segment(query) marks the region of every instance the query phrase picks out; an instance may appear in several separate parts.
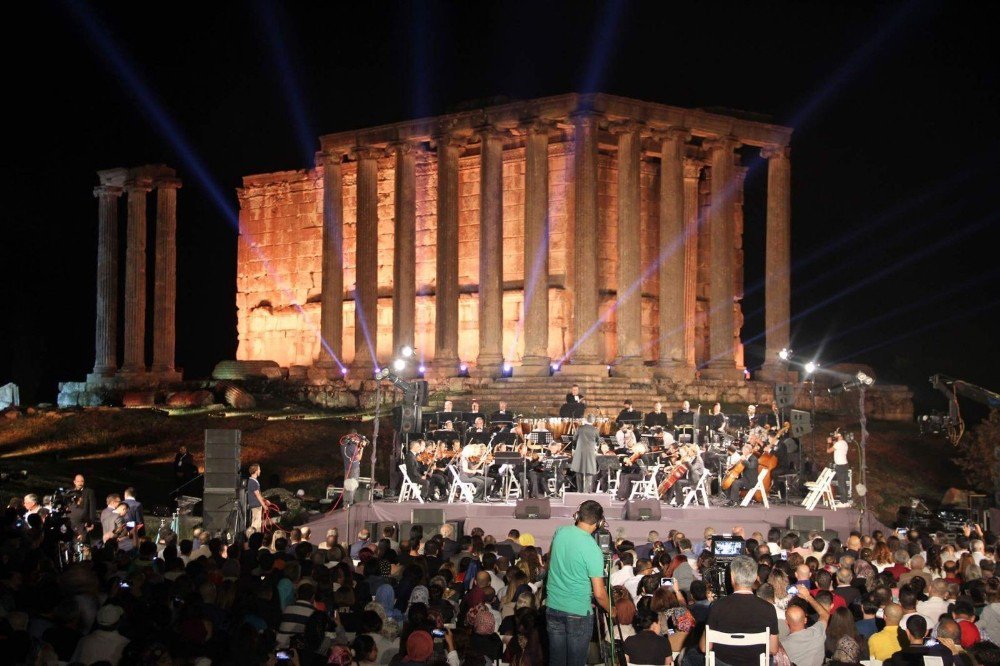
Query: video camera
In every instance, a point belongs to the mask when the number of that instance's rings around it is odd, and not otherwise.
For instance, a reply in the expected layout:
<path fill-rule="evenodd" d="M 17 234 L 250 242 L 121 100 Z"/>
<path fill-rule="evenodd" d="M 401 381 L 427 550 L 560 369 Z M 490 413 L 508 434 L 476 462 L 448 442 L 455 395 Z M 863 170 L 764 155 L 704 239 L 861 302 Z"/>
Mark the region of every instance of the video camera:
<path fill-rule="evenodd" d="M 736 558 L 745 554 L 745 542 L 743 538 L 730 535 L 712 535 L 712 552 L 715 562 L 714 566 L 709 570 L 706 582 L 715 593 L 718 598 L 733 593 L 732 585 L 729 574 L 730 563 Z"/>

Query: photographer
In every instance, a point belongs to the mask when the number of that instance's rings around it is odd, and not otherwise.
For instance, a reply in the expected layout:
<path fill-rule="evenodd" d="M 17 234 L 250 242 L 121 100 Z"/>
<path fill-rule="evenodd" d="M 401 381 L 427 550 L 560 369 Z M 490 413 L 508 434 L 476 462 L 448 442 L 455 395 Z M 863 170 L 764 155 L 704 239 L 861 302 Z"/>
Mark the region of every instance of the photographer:
<path fill-rule="evenodd" d="M 594 626 L 592 613 L 592 597 L 598 606 L 614 618 L 614 611 L 607 593 L 604 575 L 604 556 L 593 535 L 604 522 L 603 507 L 596 501 L 588 500 L 581 504 L 575 516 L 575 525 L 559 527 L 554 533 L 551 546 L 549 571 L 546 580 L 547 602 L 546 620 L 550 654 L 549 663 L 558 666 L 583 666 L 586 662 L 588 647 Z"/>

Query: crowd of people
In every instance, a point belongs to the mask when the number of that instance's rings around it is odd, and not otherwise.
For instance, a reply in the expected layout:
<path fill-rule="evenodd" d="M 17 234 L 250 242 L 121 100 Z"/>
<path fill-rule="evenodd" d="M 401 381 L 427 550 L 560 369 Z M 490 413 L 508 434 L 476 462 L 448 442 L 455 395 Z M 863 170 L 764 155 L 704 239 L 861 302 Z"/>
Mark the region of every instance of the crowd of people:
<path fill-rule="evenodd" d="M 35 665 L 74 664 L 296 664 L 531 666 L 594 663 L 601 659 L 594 636 L 610 639 L 630 663 L 702 665 L 705 659 L 705 626 L 724 632 L 770 631 L 770 653 L 776 665 L 859 664 L 867 658 L 898 664 L 921 663 L 924 655 L 939 657 L 943 665 L 1000 664 L 1000 580 L 996 576 L 997 538 L 975 527 L 952 539 L 940 534 L 853 534 L 844 542 L 796 532 L 743 533 L 737 526 L 726 531 L 744 545 L 744 554 L 727 562 L 723 575 L 713 553 L 714 529 L 695 535 L 650 532 L 645 544 L 610 538 L 600 503 L 583 502 L 572 524 L 558 528 L 547 549 L 515 528 L 501 539 L 474 527 L 462 535 L 449 523 L 432 535 L 417 526 L 402 536 L 390 525 L 378 533 L 312 535 L 308 526 L 266 534 L 252 530 L 229 545 L 199 530 L 188 540 L 169 533 L 140 534 L 132 530 L 127 496 L 109 507 L 89 559 L 62 562 L 42 545 L 49 516 L 32 495 L 6 508 L 0 547 L 0 663 Z M 720 663 L 737 666 L 757 664 L 759 649 L 710 646 Z M 124 524 L 128 539 L 115 535 Z"/>

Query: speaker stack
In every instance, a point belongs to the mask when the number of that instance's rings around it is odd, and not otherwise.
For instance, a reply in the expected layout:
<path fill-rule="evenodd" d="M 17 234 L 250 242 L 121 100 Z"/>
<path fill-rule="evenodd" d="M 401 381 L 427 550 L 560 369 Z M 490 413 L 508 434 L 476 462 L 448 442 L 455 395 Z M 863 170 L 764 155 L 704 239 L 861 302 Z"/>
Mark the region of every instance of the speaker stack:
<path fill-rule="evenodd" d="M 206 530 L 215 533 L 220 532 L 226 528 L 227 519 L 236 507 L 240 477 L 241 451 L 241 431 L 226 429 L 205 429 L 205 459 L 204 490 L 202 506 L 203 525 Z"/>

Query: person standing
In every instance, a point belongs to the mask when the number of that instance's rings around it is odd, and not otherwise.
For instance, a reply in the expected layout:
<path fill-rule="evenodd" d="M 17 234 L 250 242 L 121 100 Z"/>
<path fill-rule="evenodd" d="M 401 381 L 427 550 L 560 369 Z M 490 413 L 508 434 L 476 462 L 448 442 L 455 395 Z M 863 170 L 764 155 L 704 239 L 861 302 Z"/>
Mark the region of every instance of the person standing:
<path fill-rule="evenodd" d="M 262 530 L 262 518 L 264 502 L 259 481 L 261 473 L 261 468 L 259 464 L 253 463 L 248 469 L 249 473 L 249 477 L 247 485 L 247 505 L 250 515 L 249 526 L 252 531 L 259 532 Z"/>
<path fill-rule="evenodd" d="M 141 536 L 145 533 L 144 524 L 143 505 L 135 497 L 135 489 L 132 487 L 127 487 L 123 493 L 124 497 L 123 502 L 127 507 L 126 518 L 126 523 L 131 523 L 130 529 L 134 529 L 137 536 Z"/>
<path fill-rule="evenodd" d="M 94 489 L 85 486 L 85 477 L 81 474 L 76 474 L 73 481 L 74 487 L 72 492 L 80 495 L 82 500 L 82 516 L 84 521 L 89 525 L 93 525 L 98 519 Z"/>
<path fill-rule="evenodd" d="M 848 459 L 848 453 L 849 445 L 838 429 L 832 436 L 827 438 L 828 447 L 827 452 L 833 454 L 833 459 L 835 468 L 838 494 L 837 499 L 839 505 L 849 506 L 848 493 L 848 472 L 849 468 Z"/>
<path fill-rule="evenodd" d="M 554 533 L 551 545 L 549 570 L 545 582 L 547 594 L 546 622 L 549 642 L 549 664 L 556 666 L 582 666 L 586 663 L 588 647 L 594 626 L 592 614 L 592 598 L 606 612 L 614 618 L 613 607 L 608 596 L 604 574 L 604 556 L 592 535 L 604 522 L 603 508 L 597 501 L 589 500 L 581 504 L 575 516 L 574 525 L 559 527 Z"/>
<path fill-rule="evenodd" d="M 574 384 L 571 388 L 571 392 L 567 394 L 565 402 L 560 408 L 559 414 L 561 418 L 582 418 L 586 408 L 586 403 L 578 385 Z"/>
<path fill-rule="evenodd" d="M 357 429 L 352 429 L 348 434 L 341 438 L 340 442 L 344 468 L 344 499 L 343 508 L 347 508 L 353 504 L 360 477 L 360 463 L 364 446 L 366 440 L 358 434 Z"/>
<path fill-rule="evenodd" d="M 757 579 L 758 565 L 752 558 L 744 555 L 735 558 L 730 565 L 730 576 L 734 592 L 715 601 L 709 611 L 707 625 L 715 630 L 727 633 L 757 633 L 769 630 L 770 654 L 774 655 L 778 649 L 778 620 L 772 604 L 754 595 L 753 586 Z M 757 666 L 764 646 L 741 647 L 718 645 L 712 647 L 717 661 L 732 666 Z M 706 643 L 704 633 L 700 642 L 700 649 L 705 653 Z"/>
<path fill-rule="evenodd" d="M 599 441 L 599 433 L 594 424 L 595 418 L 593 414 L 587 414 L 585 423 L 580 426 L 574 436 L 574 443 L 575 449 L 570 468 L 577 476 L 577 492 L 596 492 L 591 486 L 591 480 L 597 472 L 597 462 L 596 458 Z"/>

